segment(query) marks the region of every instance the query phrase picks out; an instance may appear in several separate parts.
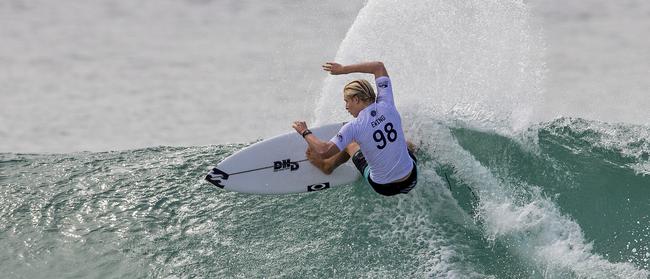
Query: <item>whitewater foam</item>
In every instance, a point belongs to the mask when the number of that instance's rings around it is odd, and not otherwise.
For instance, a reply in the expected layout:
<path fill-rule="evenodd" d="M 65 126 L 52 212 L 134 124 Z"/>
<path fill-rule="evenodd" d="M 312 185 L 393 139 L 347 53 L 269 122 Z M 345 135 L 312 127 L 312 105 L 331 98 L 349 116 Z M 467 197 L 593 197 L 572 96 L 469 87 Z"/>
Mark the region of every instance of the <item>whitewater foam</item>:
<path fill-rule="evenodd" d="M 528 10 L 522 2 L 448 1 L 397 1 L 379 0 L 369 2 L 360 12 L 339 48 L 335 60 L 344 64 L 372 60 L 380 60 L 384 62 L 393 81 L 396 103 L 400 111 L 409 111 L 421 117 L 433 118 L 445 121 L 461 121 L 472 126 L 506 133 L 526 127 L 534 118 L 536 108 L 541 99 L 541 86 L 544 70 L 540 40 L 528 22 Z M 341 88 L 346 81 L 357 77 L 372 78 L 367 76 L 352 75 L 341 77 L 327 77 L 316 110 L 315 120 L 319 123 L 347 119 L 341 100 Z"/>

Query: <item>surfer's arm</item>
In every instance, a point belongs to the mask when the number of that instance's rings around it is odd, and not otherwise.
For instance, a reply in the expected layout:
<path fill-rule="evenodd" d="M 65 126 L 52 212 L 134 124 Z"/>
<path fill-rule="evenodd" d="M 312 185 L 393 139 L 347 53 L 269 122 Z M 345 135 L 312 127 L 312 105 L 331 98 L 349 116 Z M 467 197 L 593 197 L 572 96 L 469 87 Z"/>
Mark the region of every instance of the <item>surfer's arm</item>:
<path fill-rule="evenodd" d="M 340 152 L 339 148 L 332 142 L 328 141 L 326 142 L 322 141 L 312 134 L 310 134 L 304 137 L 308 144 L 310 148 L 316 152 L 321 158 L 329 158 Z"/>
<path fill-rule="evenodd" d="M 368 62 L 348 65 L 342 65 L 335 62 L 327 62 L 322 66 L 324 70 L 329 72 L 333 75 L 337 75 L 353 73 L 364 73 L 373 74 L 377 78 L 384 76 L 388 76 L 387 70 L 382 62 L 378 61 Z"/>
<path fill-rule="evenodd" d="M 305 122 L 301 121 L 295 121 L 292 126 L 298 134 L 302 135 L 305 140 L 308 144 L 310 149 L 317 153 L 321 158 L 328 158 L 340 152 L 340 151 L 336 144 L 330 141 L 325 142 L 321 140 L 311 133 L 308 129 Z"/>
<path fill-rule="evenodd" d="M 340 152 L 328 158 L 323 158 L 318 155 L 314 154 L 309 147 L 306 152 L 306 155 L 310 162 L 324 173 L 327 175 L 331 174 L 336 168 L 347 161 L 350 157 L 347 152 Z"/>

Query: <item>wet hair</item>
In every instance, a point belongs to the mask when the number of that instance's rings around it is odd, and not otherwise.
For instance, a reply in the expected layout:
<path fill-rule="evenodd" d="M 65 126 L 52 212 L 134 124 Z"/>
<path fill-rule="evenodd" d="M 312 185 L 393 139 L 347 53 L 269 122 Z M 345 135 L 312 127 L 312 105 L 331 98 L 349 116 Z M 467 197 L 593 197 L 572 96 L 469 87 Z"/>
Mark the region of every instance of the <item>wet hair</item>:
<path fill-rule="evenodd" d="M 349 99 L 356 96 L 358 98 L 363 102 L 367 102 L 370 103 L 375 102 L 376 95 L 371 85 L 367 80 L 363 79 L 359 79 L 350 82 L 346 84 L 343 90 L 344 96 Z"/>

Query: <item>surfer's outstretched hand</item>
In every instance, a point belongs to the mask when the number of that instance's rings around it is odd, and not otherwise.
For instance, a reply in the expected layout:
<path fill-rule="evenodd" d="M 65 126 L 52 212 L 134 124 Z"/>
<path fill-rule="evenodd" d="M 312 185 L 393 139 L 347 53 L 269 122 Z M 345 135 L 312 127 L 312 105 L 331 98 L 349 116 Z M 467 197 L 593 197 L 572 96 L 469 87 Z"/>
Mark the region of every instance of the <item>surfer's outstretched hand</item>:
<path fill-rule="evenodd" d="M 292 126 L 296 131 L 297 133 L 302 135 L 308 128 L 306 124 L 306 122 L 302 121 L 294 121 L 292 125 Z"/>
<path fill-rule="evenodd" d="M 323 66 L 322 64 L 323 70 L 330 72 L 330 74 L 335 75 L 345 74 L 345 72 L 343 70 L 343 66 L 340 64 L 333 62 L 326 62 Z"/>

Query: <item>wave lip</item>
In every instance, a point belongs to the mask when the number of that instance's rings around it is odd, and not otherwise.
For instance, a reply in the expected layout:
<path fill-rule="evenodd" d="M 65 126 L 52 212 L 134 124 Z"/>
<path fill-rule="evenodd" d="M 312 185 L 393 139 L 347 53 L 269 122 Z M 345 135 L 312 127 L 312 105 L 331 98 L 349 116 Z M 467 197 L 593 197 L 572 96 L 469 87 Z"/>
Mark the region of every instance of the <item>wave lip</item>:
<path fill-rule="evenodd" d="M 621 157 L 618 163 L 611 162 L 614 164 L 621 164 L 634 170 L 637 174 L 645 176 L 650 174 L 650 126 L 646 125 L 639 125 L 620 123 L 612 124 L 604 122 L 588 120 L 579 118 L 563 117 L 547 123 L 539 127 L 548 133 L 575 143 L 571 150 L 576 153 L 587 153 L 591 152 L 596 153 L 613 152 L 618 153 Z"/>

